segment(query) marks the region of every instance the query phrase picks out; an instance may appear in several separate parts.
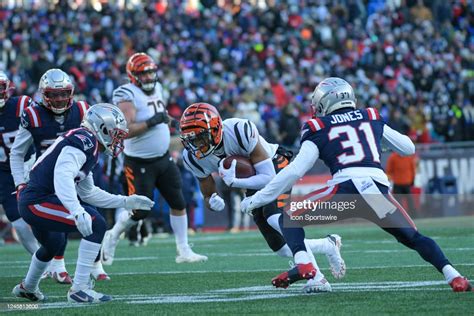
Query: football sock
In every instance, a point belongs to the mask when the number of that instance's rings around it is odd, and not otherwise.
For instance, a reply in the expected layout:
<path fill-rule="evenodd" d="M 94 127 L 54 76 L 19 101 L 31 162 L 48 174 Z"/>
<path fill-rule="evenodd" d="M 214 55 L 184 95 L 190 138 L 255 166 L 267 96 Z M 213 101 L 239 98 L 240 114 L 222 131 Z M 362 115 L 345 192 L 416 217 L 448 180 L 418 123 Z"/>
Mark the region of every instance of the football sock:
<path fill-rule="evenodd" d="M 283 236 L 289 247 L 294 255 L 298 252 L 301 251 L 306 251 L 305 243 L 304 242 L 305 236 L 305 232 L 303 228 L 297 227 L 292 228 L 283 226 L 283 216 L 280 216 L 279 219 L 280 227 L 282 231 L 283 235 Z"/>
<path fill-rule="evenodd" d="M 289 248 L 287 244 L 284 245 L 284 246 L 275 252 L 278 256 L 285 257 L 287 257 L 292 258 L 293 256 L 291 249 Z"/>
<path fill-rule="evenodd" d="M 388 231 L 393 231 L 398 240 L 406 246 L 417 251 L 422 258 L 426 261 L 432 264 L 438 271 L 442 273 L 443 267 L 450 264 L 448 260 L 436 242 L 430 238 L 420 234 L 420 233 L 412 228 L 400 228 L 396 229 L 384 229 Z"/>
<path fill-rule="evenodd" d="M 446 265 L 442 268 L 442 272 L 448 284 L 455 278 L 461 276 L 461 274 L 453 267 L 449 264 L 447 265 Z"/>
<path fill-rule="evenodd" d="M 77 264 L 73 282 L 72 289 L 76 291 L 81 290 L 87 289 L 90 279 L 90 275 L 94 265 L 94 261 L 101 248 L 101 244 L 88 241 L 89 240 L 82 239 L 79 246 Z"/>
<path fill-rule="evenodd" d="M 131 218 L 129 212 L 122 212 L 119 216 L 119 217 L 117 221 L 111 230 L 112 236 L 114 239 L 118 239 L 123 232 L 134 225 L 138 223 L 132 219 Z"/>
<path fill-rule="evenodd" d="M 178 248 L 187 247 L 188 245 L 188 232 L 187 234 L 188 226 L 188 219 L 186 214 L 181 216 L 177 216 L 170 214 L 170 221 L 171 227 L 174 233 L 175 237 L 176 244 Z"/>
<path fill-rule="evenodd" d="M 36 291 L 38 287 L 41 277 L 46 270 L 49 264 L 49 262 L 44 262 L 38 259 L 36 255 L 37 254 L 33 254 L 29 269 L 27 273 L 27 275 L 24 281 L 24 286 L 27 290 L 32 291 Z"/>
<path fill-rule="evenodd" d="M 315 257 L 313 253 L 310 251 L 306 251 L 307 254 L 310 259 L 310 260 L 317 272 L 316 277 L 315 275 L 315 280 L 320 280 L 324 278 L 324 276 L 322 272 L 320 270 Z M 306 238 L 305 240 L 305 244 L 308 250 L 309 249 L 308 245 L 306 242 Z"/>
<path fill-rule="evenodd" d="M 12 222 L 12 225 L 15 229 L 19 240 L 26 250 L 32 255 L 38 250 L 39 246 L 39 245 L 31 229 L 27 223 L 22 219 L 24 218 L 20 218 Z"/>
<path fill-rule="evenodd" d="M 306 251 L 298 251 L 294 256 L 295 264 L 307 264 L 311 262 L 311 259 Z"/>
<path fill-rule="evenodd" d="M 305 239 L 305 244 L 308 250 L 316 254 L 324 254 L 328 253 L 331 246 L 331 245 L 330 241 L 326 238 L 321 238 L 319 239 Z"/>
<path fill-rule="evenodd" d="M 50 271 L 57 270 L 66 271 L 64 257 L 60 256 L 55 256 L 51 261 L 49 269 Z"/>

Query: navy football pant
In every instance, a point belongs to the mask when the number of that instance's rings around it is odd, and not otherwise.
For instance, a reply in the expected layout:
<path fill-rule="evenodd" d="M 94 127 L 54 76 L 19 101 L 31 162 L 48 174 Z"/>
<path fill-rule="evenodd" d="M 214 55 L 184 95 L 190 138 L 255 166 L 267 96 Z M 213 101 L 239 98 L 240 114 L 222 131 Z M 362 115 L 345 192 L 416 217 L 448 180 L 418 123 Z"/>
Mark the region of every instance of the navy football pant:
<path fill-rule="evenodd" d="M 417 251 L 422 258 L 433 265 L 440 273 L 445 265 L 450 264 L 448 260 L 440 248 L 434 240 L 419 233 L 415 225 L 410 217 L 400 204 L 396 201 L 390 193 L 388 187 L 376 182 L 377 187 L 387 200 L 397 208 L 394 212 L 381 219 L 377 215 L 373 208 L 369 205 L 359 193 L 351 180 L 350 180 L 334 186 L 315 191 L 307 195 L 307 198 L 312 197 L 321 201 L 331 201 L 340 202 L 353 200 L 357 201 L 355 208 L 336 213 L 339 220 L 351 218 L 364 218 L 376 224 L 388 233 L 392 235 L 401 243 L 411 249 Z M 303 228 L 297 227 L 290 227 L 284 224 L 282 215 L 280 223 L 285 240 L 294 254 L 299 251 L 306 250 L 304 243 L 305 234 Z M 335 214 L 332 210 L 331 213 L 317 210 L 324 215 Z M 284 211 L 284 215 L 288 221 L 288 214 Z"/>
<path fill-rule="evenodd" d="M 21 215 L 26 222 L 31 225 L 34 234 L 41 246 L 36 255 L 39 260 L 44 261 L 50 261 L 54 256 L 58 256 L 65 246 L 67 233 L 72 232 L 78 232 L 74 221 L 67 218 L 70 214 L 62 204 L 56 195 L 47 195 L 49 196 L 34 199 L 35 193 L 27 188 L 21 192 L 19 204 L 19 210 Z M 106 222 L 102 215 L 92 206 L 84 203 L 82 205 L 87 213 L 91 214 L 92 222 L 93 234 L 84 238 L 89 241 L 101 244 L 106 230 Z"/>
<path fill-rule="evenodd" d="M 0 203 L 3 207 L 6 215 L 9 221 L 13 222 L 20 218 L 20 215 L 18 211 L 18 207 L 15 192 L 16 191 L 14 183 L 13 178 L 10 171 L 6 170 L 0 170 Z"/>

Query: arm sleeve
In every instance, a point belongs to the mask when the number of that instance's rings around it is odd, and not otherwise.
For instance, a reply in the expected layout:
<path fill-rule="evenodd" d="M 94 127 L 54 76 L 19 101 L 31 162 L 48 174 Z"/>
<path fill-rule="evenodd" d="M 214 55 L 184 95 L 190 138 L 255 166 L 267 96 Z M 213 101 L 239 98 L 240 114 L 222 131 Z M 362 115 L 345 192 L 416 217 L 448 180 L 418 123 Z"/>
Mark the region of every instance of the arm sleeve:
<path fill-rule="evenodd" d="M 255 190 L 263 188 L 267 183 L 269 183 L 276 173 L 275 172 L 272 160 L 269 158 L 261 161 L 254 165 L 256 171 L 256 175 L 248 178 L 236 178 L 233 183 L 232 187 L 248 189 L 253 189 Z"/>
<path fill-rule="evenodd" d="M 319 148 L 311 141 L 304 141 L 298 154 L 294 160 L 285 168 L 274 177 L 271 182 L 253 196 L 252 199 L 256 208 L 263 206 L 277 199 L 279 195 L 289 190 L 297 180 L 303 176 L 308 170 L 310 170 L 319 157 Z"/>
<path fill-rule="evenodd" d="M 126 197 L 121 195 L 117 195 L 111 194 L 101 189 L 94 185 L 92 173 L 90 173 L 84 180 L 80 181 L 77 187 L 77 192 L 80 198 L 85 202 L 98 207 L 107 208 L 114 208 L 125 207 L 125 201 Z"/>
<path fill-rule="evenodd" d="M 15 187 L 23 183 L 26 181 L 25 177 L 24 160 L 29 148 L 33 143 L 33 138 L 31 133 L 27 129 L 20 125 L 19 130 L 16 136 L 10 152 L 10 166 L 15 185 Z"/>
<path fill-rule="evenodd" d="M 113 93 L 112 97 L 112 101 L 114 104 L 118 104 L 118 103 L 127 101 L 129 102 L 133 102 L 134 96 L 133 91 L 125 87 L 121 86 L 120 87 L 114 90 Z"/>
<path fill-rule="evenodd" d="M 398 132 L 394 130 L 385 124 L 383 128 L 383 133 L 382 137 L 384 144 L 392 150 L 403 156 L 407 156 L 415 154 L 415 146 L 409 137 Z"/>
<path fill-rule="evenodd" d="M 81 168 L 87 160 L 86 155 L 80 150 L 71 146 L 65 146 L 62 150 L 57 159 L 54 169 L 54 186 L 55 192 L 61 202 L 73 215 L 83 210 L 78 199 L 74 179 L 79 173 Z"/>

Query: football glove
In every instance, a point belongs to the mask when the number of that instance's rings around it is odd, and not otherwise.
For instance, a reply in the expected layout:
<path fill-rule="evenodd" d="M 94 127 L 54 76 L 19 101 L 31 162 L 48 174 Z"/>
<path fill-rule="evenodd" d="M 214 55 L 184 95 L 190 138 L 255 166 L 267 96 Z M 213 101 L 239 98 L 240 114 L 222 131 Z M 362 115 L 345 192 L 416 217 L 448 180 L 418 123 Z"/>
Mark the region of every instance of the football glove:
<path fill-rule="evenodd" d="M 169 121 L 169 117 L 167 113 L 165 112 L 159 112 L 147 120 L 145 121 L 148 128 L 152 127 L 158 124 L 164 123 L 168 123 Z"/>
<path fill-rule="evenodd" d="M 77 230 L 81 233 L 83 237 L 87 237 L 93 233 L 92 224 L 92 219 L 90 215 L 83 209 L 74 213 L 67 217 L 70 219 L 73 219 L 77 228 Z"/>
<path fill-rule="evenodd" d="M 16 192 L 15 190 L 17 201 L 19 198 L 19 196 L 22 190 L 26 188 L 27 185 L 25 183 L 21 183 L 23 184 L 19 184 L 16 188 Z"/>
<path fill-rule="evenodd" d="M 254 214 L 252 212 L 255 208 L 253 204 L 254 204 L 254 202 L 251 195 L 251 197 L 247 197 L 242 200 L 240 205 L 241 207 L 241 211 L 246 214 L 250 215 Z"/>
<path fill-rule="evenodd" d="M 154 202 L 147 197 L 146 196 L 136 195 L 133 195 L 125 197 L 125 207 L 126 209 L 137 210 L 151 210 L 154 204 Z"/>
<path fill-rule="evenodd" d="M 211 210 L 218 212 L 222 211 L 225 207 L 225 202 L 217 193 L 213 193 L 209 199 L 209 203 Z"/>
<path fill-rule="evenodd" d="M 232 161 L 230 168 L 226 169 L 223 164 L 224 163 L 224 159 L 222 159 L 219 164 L 219 174 L 228 187 L 232 187 L 232 185 L 236 177 L 235 176 L 235 172 L 237 161 L 235 160 Z"/>

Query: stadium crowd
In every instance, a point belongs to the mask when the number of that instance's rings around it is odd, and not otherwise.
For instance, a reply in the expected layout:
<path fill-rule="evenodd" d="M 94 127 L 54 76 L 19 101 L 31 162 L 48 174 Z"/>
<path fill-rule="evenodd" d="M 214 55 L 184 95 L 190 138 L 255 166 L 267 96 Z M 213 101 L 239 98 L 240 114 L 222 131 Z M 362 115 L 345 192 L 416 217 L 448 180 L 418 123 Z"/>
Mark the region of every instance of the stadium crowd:
<path fill-rule="evenodd" d="M 309 96 L 317 82 L 328 75 L 340 76 L 354 84 L 361 104 L 377 107 L 390 125 L 422 143 L 450 141 L 474 140 L 474 5 L 468 1 L 401 1 L 323 0 L 295 1 L 272 1 L 266 9 L 248 4 L 217 6 L 214 1 L 205 1 L 195 10 L 184 3 L 167 5 L 158 1 L 143 7 L 124 10 L 105 4 L 100 12 L 87 5 L 73 11 L 65 0 L 53 7 L 0 9 L 0 67 L 5 68 L 15 83 L 18 93 L 34 94 L 40 77 L 48 68 L 59 67 L 71 74 L 76 81 L 76 95 L 83 94 L 88 102 L 110 101 L 112 90 L 125 80 L 124 66 L 128 56 L 137 51 L 146 51 L 159 62 L 160 79 L 169 92 L 169 113 L 177 118 L 186 106 L 198 100 L 207 101 L 218 106 L 224 116 L 247 117 L 254 121 L 270 140 L 292 146 L 298 139 L 298 126 L 307 116 Z"/>

